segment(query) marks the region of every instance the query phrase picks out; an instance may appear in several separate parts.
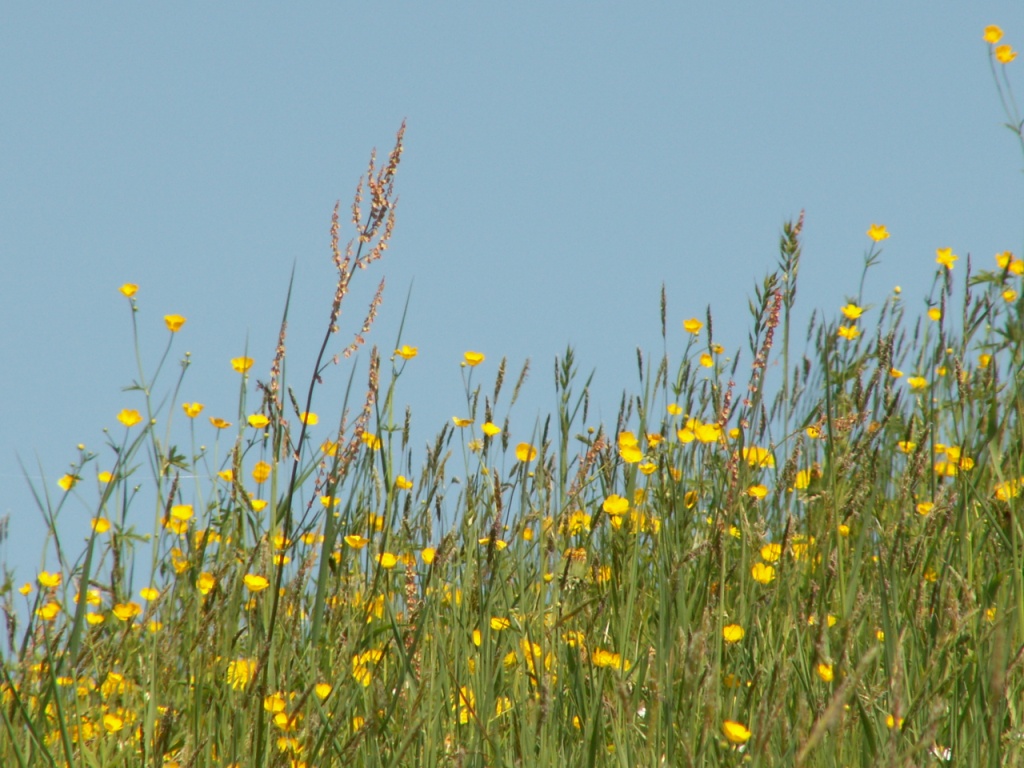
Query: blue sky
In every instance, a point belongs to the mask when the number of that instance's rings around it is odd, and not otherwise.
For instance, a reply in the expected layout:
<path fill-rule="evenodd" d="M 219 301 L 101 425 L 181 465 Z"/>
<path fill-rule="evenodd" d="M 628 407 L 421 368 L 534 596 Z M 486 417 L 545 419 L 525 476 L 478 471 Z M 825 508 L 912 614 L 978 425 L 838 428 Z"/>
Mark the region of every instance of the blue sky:
<path fill-rule="evenodd" d="M 379 276 L 389 280 L 383 308 L 371 341 L 392 350 L 406 295 L 411 293 L 403 340 L 420 348 L 398 392 L 426 439 L 465 407 L 458 361 L 468 348 L 488 354 L 479 379 L 490 382 L 502 354 L 516 370 L 528 356 L 534 371 L 517 411 L 524 433 L 551 404 L 551 361 L 572 343 L 585 373 L 595 368 L 594 411 L 612 420 L 622 390 L 635 385 L 635 348 L 660 352 L 658 295 L 666 284 L 671 349 L 685 344 L 681 321 L 712 308 L 717 339 L 731 351 L 745 347 L 751 289 L 775 263 L 781 224 L 807 209 L 799 309 L 832 313 L 856 292 L 871 222 L 889 226 L 882 262 L 867 278 L 865 301 L 877 303 L 898 283 L 911 307 L 922 307 L 939 246 L 990 267 L 994 252 L 1023 250 L 1021 153 L 1005 127 L 981 34 L 985 24 L 1000 23 L 1014 47 L 1024 48 L 1024 7 L 1018 2 L 901 2 L 743 4 L 527 2 L 510 4 L 302 4 L 283 12 L 264 4 L 8 4 L 0 24 L 0 262 L 0 345 L 5 373 L 0 379 L 0 516 L 11 515 L 11 537 L 0 550 L 23 577 L 42 562 L 42 526 L 16 457 L 49 489 L 77 456 L 76 443 L 99 451 L 119 409 L 142 404 L 122 388 L 136 378 L 128 306 L 116 287 L 138 282 L 143 355 L 151 367 L 166 341 L 163 314 L 187 317 L 171 356 L 190 351 L 194 361 L 179 399 L 204 401 L 209 413 L 234 414 L 238 381 L 226 362 L 248 346 L 261 376 L 270 362 L 290 270 L 296 269 L 290 348 L 294 376 L 306 371 L 334 289 L 327 234 L 334 202 L 347 206 L 372 146 L 386 153 L 403 118 L 409 120 L 396 234 L 385 259 L 354 294 L 345 319 L 357 324 Z M 347 375 L 340 369 L 328 381 L 314 409 L 329 414 Z M 91 512 L 77 501 L 62 513 L 73 531 Z M 1019 85 L 1023 59 L 1009 66 Z"/>

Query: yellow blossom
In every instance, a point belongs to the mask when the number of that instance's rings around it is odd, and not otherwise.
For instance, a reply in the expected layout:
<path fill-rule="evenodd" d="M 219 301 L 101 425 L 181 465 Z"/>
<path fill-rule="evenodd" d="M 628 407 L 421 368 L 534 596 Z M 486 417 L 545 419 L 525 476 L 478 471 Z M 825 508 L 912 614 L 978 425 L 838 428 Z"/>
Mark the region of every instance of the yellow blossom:
<path fill-rule="evenodd" d="M 501 433 L 501 428 L 489 421 L 481 425 L 481 429 L 487 437 L 493 437 Z"/>
<path fill-rule="evenodd" d="M 841 313 L 849 320 L 856 320 L 861 316 L 864 310 L 860 307 L 851 303 L 849 303 L 840 309 Z"/>
<path fill-rule="evenodd" d="M 256 413 L 247 417 L 247 422 L 252 428 L 261 429 L 267 426 L 271 422 L 264 414 Z"/>
<path fill-rule="evenodd" d="M 1017 52 L 1013 50 L 1012 46 L 1005 44 L 997 46 L 994 50 L 995 56 L 998 62 L 1002 64 L 1007 64 L 1013 61 L 1017 56 Z"/>
<path fill-rule="evenodd" d="M 767 487 L 761 484 L 753 484 L 747 490 L 747 494 L 752 498 L 759 500 L 764 499 L 768 493 Z"/>
<path fill-rule="evenodd" d="M 752 734 L 744 725 L 735 721 L 727 720 L 723 722 L 722 731 L 727 740 L 732 743 L 737 745 L 744 744 L 749 740 Z"/>
<path fill-rule="evenodd" d="M 742 626 L 735 624 L 730 624 L 723 627 L 723 637 L 726 642 L 731 644 L 736 643 L 743 639 L 745 635 L 745 631 Z"/>
<path fill-rule="evenodd" d="M 989 25 L 984 28 L 983 36 L 983 40 L 991 45 L 999 43 L 1003 36 L 1003 31 L 998 25 Z"/>
<path fill-rule="evenodd" d="M 372 450 L 380 450 L 382 443 L 380 438 L 373 433 L 363 432 L 361 435 L 361 439 L 366 446 Z"/>
<path fill-rule="evenodd" d="M 259 461 L 253 466 L 252 475 L 254 480 L 258 485 L 264 482 L 271 476 L 272 468 L 269 463 L 263 461 Z"/>
<path fill-rule="evenodd" d="M 852 325 L 850 326 L 839 326 L 837 333 L 838 337 L 848 340 L 854 340 L 861 334 L 857 326 Z"/>
<path fill-rule="evenodd" d="M 827 683 L 832 681 L 834 678 L 833 668 L 831 664 L 819 663 L 816 669 L 817 673 L 821 680 Z"/>
<path fill-rule="evenodd" d="M 466 351 L 464 355 L 463 365 L 471 367 L 475 367 L 485 360 L 485 354 L 473 351 Z"/>
<path fill-rule="evenodd" d="M 126 283 L 119 287 L 119 291 L 125 296 L 129 298 L 133 297 L 136 293 L 139 286 L 136 284 L 130 283 Z"/>
<path fill-rule="evenodd" d="M 231 423 L 219 417 L 208 417 L 211 425 L 218 429 L 225 429 L 231 426 Z"/>
<path fill-rule="evenodd" d="M 687 319 L 683 324 L 684 330 L 695 335 L 699 334 L 703 326 L 703 322 L 695 318 Z"/>
<path fill-rule="evenodd" d="M 142 418 L 141 414 L 135 409 L 122 409 L 117 415 L 117 420 L 122 423 L 126 427 L 131 427 L 141 422 Z"/>
<path fill-rule="evenodd" d="M 226 681 L 233 690 L 243 690 L 249 683 L 255 675 L 257 664 L 256 660 L 251 658 L 240 658 L 228 662 L 226 673 Z"/>
<path fill-rule="evenodd" d="M 773 566 L 762 563 L 755 563 L 751 570 L 751 574 L 755 581 L 764 584 L 770 583 L 775 577 L 775 570 Z"/>
<path fill-rule="evenodd" d="M 216 586 L 216 578 L 211 573 L 205 572 L 201 572 L 196 582 L 196 587 L 203 595 L 207 595 Z"/>
<path fill-rule="evenodd" d="M 243 374 L 250 370 L 254 362 L 252 358 L 245 356 L 233 358 L 230 361 L 232 368 L 237 372 Z"/>
<path fill-rule="evenodd" d="M 395 486 L 402 490 L 410 490 L 413 486 L 413 482 L 407 478 L 403 475 L 397 475 L 395 482 Z"/>
<path fill-rule="evenodd" d="M 243 581 L 246 587 L 252 592 L 259 592 L 265 589 L 269 586 L 269 580 L 261 575 L 248 573 L 243 577 Z"/>
<path fill-rule="evenodd" d="M 867 233 L 868 237 L 875 242 L 879 242 L 890 237 L 890 234 L 884 225 L 875 224 L 871 224 Z"/>
<path fill-rule="evenodd" d="M 394 351 L 395 355 L 404 359 L 407 360 L 411 359 L 417 356 L 418 352 L 418 347 L 415 347 L 407 345 L 403 345 Z"/>
<path fill-rule="evenodd" d="M 423 562 L 428 565 L 432 564 L 436 556 L 436 552 L 435 548 L 429 547 L 422 549 L 420 555 Z"/>
<path fill-rule="evenodd" d="M 919 376 L 915 376 L 907 378 L 907 383 L 913 391 L 919 391 L 927 388 L 928 384 L 927 380 Z"/>
<path fill-rule="evenodd" d="M 395 567 L 398 562 L 398 558 L 394 553 L 388 552 L 383 552 L 378 555 L 377 560 L 383 569 L 390 569 Z"/>
<path fill-rule="evenodd" d="M 123 622 L 129 622 L 143 611 L 141 607 L 138 603 L 132 602 L 115 604 L 111 609 L 117 619 Z"/>
<path fill-rule="evenodd" d="M 537 455 L 537 449 L 533 446 L 527 443 L 519 443 L 516 448 L 515 453 L 517 459 L 522 462 L 528 462 L 534 460 Z"/>
<path fill-rule="evenodd" d="M 175 333 L 180 330 L 186 321 L 186 318 L 177 314 L 169 314 L 164 317 L 165 324 L 170 332 Z"/>
<path fill-rule="evenodd" d="M 195 418 L 203 410 L 204 406 L 203 404 L 196 402 L 191 403 L 183 403 L 182 407 L 185 413 L 188 418 Z"/>
<path fill-rule="evenodd" d="M 952 249 L 947 247 L 948 248 L 940 248 L 936 250 L 936 263 L 944 267 L 948 270 L 952 270 L 954 263 L 958 260 L 958 256 L 952 253 Z"/>
<path fill-rule="evenodd" d="M 299 421 L 308 426 L 314 426 L 318 424 L 318 414 L 311 412 L 303 412 L 299 414 Z"/>
<path fill-rule="evenodd" d="M 91 522 L 91 526 L 94 531 L 99 534 L 107 532 L 111 526 L 109 519 L 105 518 L 92 518 Z"/>
<path fill-rule="evenodd" d="M 452 417 L 452 421 L 456 427 L 463 428 L 469 426 L 473 424 L 473 419 L 456 417 Z"/>
<path fill-rule="evenodd" d="M 929 318 L 933 321 L 937 322 L 941 319 L 942 315 L 941 309 L 938 307 L 932 307 L 927 310 L 927 314 Z"/>

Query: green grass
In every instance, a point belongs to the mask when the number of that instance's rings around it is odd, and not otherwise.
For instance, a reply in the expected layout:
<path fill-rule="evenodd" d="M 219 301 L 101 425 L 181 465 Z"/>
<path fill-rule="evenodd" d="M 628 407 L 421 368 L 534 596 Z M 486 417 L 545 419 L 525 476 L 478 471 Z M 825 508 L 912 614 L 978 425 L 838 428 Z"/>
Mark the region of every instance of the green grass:
<path fill-rule="evenodd" d="M 261 376 L 243 371 L 233 425 L 217 428 L 179 398 L 189 358 L 169 385 L 160 380 L 177 330 L 153 373 L 140 366 L 121 435 L 97 454 L 84 450 L 56 496 L 52 482 L 35 490 L 57 556 L 53 570 L 20 590 L 8 572 L 2 595 L 9 620 L 28 615 L 27 627 L 10 626 L 0 682 L 0 764 L 7 766 L 621 766 L 746 765 L 868 766 L 1024 764 L 1024 528 L 1019 491 L 1024 480 L 1021 371 L 1024 360 L 1023 261 L 1009 255 L 983 269 L 937 264 L 929 303 L 937 319 L 909 314 L 902 296 L 851 296 L 845 312 L 814 319 L 804 333 L 789 325 L 798 285 L 801 219 L 783 227 L 778 264 L 753 291 L 749 348 L 727 356 L 712 336 L 713 321 L 671 317 L 662 296 L 662 353 L 638 356 L 638 391 L 623 398 L 616 424 L 594 424 L 572 349 L 555 362 L 556 406 L 535 425 L 518 420 L 514 405 L 525 374 L 469 355 L 462 363 L 467 404 L 421 456 L 410 446 L 411 415 L 400 406 L 403 377 L 415 377 L 415 349 L 385 356 L 372 349 L 368 382 L 349 381 L 340 413 L 302 419 L 323 379 L 345 375 L 328 360 L 345 346 L 335 327 L 353 275 L 383 255 L 394 223 L 393 186 L 402 137 L 382 169 L 372 163 L 353 211 L 354 241 L 343 250 L 337 209 L 332 247 L 339 278 L 321 353 L 295 392 L 285 378 L 283 321 L 279 355 Z M 55 522 L 66 504 L 83 504 L 97 522 L 81 554 L 65 549 Z M 350 349 L 359 349 L 379 306 L 379 291 Z M 880 259 L 882 240 L 871 239 L 864 272 Z M 129 296 L 132 323 L 153 323 Z M 1007 82 L 996 77 L 1004 105 L 1013 105 Z"/>

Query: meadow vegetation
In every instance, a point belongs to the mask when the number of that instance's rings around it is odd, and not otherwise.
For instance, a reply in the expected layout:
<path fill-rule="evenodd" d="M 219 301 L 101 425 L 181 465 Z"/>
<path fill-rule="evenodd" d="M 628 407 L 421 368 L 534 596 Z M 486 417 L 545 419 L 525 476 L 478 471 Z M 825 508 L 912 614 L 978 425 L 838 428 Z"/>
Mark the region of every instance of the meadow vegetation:
<path fill-rule="evenodd" d="M 880 298 L 854 293 L 833 316 L 814 316 L 805 330 L 790 327 L 800 269 L 802 216 L 783 227 L 778 263 L 753 291 L 748 345 L 728 353 L 714 336 L 713 316 L 673 317 L 661 295 L 661 353 L 637 353 L 638 390 L 623 397 L 615 424 L 592 423 L 588 390 L 571 348 L 554 363 L 556 407 L 536 424 L 519 419 L 514 406 L 528 369 L 469 350 L 461 361 L 466 404 L 423 450 L 410 442 L 413 415 L 399 404 L 407 376 L 414 384 L 418 339 L 400 339 L 383 354 L 366 341 L 381 303 L 382 285 L 352 336 L 338 342 L 351 279 L 384 256 L 395 224 L 395 188 L 403 131 L 386 160 L 372 159 L 349 212 L 335 207 L 330 243 L 338 278 L 320 353 L 293 387 L 286 375 L 305 364 L 286 360 L 287 305 L 274 360 L 232 359 L 239 410 L 226 420 L 186 397 L 188 356 L 167 385 L 161 378 L 186 318 L 167 315 L 168 344 L 154 372 L 141 365 L 104 449 L 81 451 L 68 474 L 34 490 L 48 528 L 52 566 L 21 587 L 7 572 L 2 594 L 8 629 L 0 673 L 0 764 L 7 766 L 347 766 L 1024 765 L 1024 426 L 1021 422 L 1024 355 L 1024 261 L 1009 251 L 976 262 L 936 243 L 919 267 L 935 271 L 923 314 L 897 290 Z M 351 354 L 361 348 L 370 359 L 366 381 L 349 379 L 339 413 L 311 413 L 314 391 L 329 377 L 345 377 Z M 1004 71 L 1015 55 L 992 26 L 985 31 L 1000 97 L 1019 138 L 1021 124 Z M 63 509 L 83 505 L 91 512 L 91 534 L 80 552 L 62 540 L 57 522 Z M 881 258 L 888 229 L 872 223 L 866 235 L 865 273 Z M 160 322 L 139 309 L 144 285 L 120 287 L 134 324 Z M 353 239 L 342 246 L 343 217 Z"/>

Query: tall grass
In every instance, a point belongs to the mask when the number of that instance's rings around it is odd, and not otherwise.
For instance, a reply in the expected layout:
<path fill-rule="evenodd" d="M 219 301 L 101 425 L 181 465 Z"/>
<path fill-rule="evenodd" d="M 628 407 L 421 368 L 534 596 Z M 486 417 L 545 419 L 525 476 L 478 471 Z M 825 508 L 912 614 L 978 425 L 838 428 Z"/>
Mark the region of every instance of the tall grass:
<path fill-rule="evenodd" d="M 402 152 L 402 130 L 383 167 L 372 157 L 351 209 L 352 241 L 340 246 L 341 212 L 334 209 L 331 250 L 339 275 L 320 352 L 296 391 L 286 377 L 287 305 L 275 358 L 259 380 L 249 357 L 231 360 L 241 377 L 235 422 L 201 419 L 201 404 L 179 402 L 189 357 L 169 385 L 159 379 L 184 319 L 168 315 L 169 345 L 153 373 L 139 364 L 136 408 L 121 411 L 122 437 L 97 454 L 84 451 L 54 496 L 46 486 L 35 490 L 55 551 L 55 568 L 16 591 L 8 573 L 4 596 L 8 632 L 0 685 L 0 764 L 7 766 L 571 766 L 1024 764 L 1024 566 L 1022 376 L 1024 360 L 1024 261 L 1006 252 L 984 269 L 939 249 L 927 316 L 913 317 L 898 292 L 872 301 L 860 291 L 833 317 L 814 317 L 805 333 L 790 325 L 800 271 L 802 217 L 783 226 L 778 265 L 753 291 L 749 349 L 727 357 L 713 335 L 713 316 L 685 319 L 681 353 L 665 296 L 661 296 L 662 355 L 638 354 L 639 390 L 623 398 L 616 424 L 593 424 L 572 348 L 555 362 L 556 408 L 536 425 L 518 420 L 514 406 L 526 374 L 469 351 L 462 362 L 466 405 L 420 455 L 411 443 L 412 415 L 400 407 L 402 378 L 415 375 L 416 350 L 399 339 L 391 356 L 372 348 L 367 382 L 349 380 L 341 410 L 330 417 L 309 413 L 314 392 L 365 341 L 380 305 L 382 284 L 350 343 L 337 340 L 352 277 L 384 256 L 395 222 L 394 183 Z M 62 505 L 83 503 L 95 517 L 85 551 L 69 553 L 55 524 Z M 872 225 L 864 272 L 880 259 L 885 228 Z M 133 324 L 150 323 L 125 284 Z M 27 602 L 28 626 L 18 627 L 15 599 Z M 188 445 L 174 443 L 180 420 L 187 419 Z M 148 470 L 156 480 L 142 493 L 136 478 Z"/>

